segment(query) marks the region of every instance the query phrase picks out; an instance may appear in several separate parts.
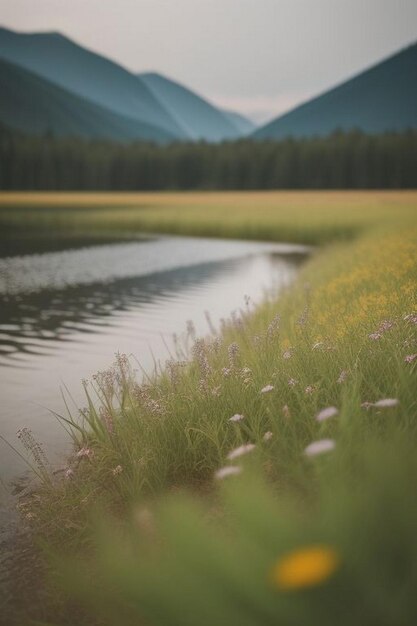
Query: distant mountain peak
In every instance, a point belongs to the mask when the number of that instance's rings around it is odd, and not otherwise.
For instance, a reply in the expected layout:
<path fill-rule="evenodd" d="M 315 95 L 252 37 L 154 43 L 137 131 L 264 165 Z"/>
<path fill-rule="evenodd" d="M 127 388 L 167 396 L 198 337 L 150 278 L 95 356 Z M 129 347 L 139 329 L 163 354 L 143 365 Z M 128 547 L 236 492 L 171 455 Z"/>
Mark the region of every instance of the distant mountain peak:
<path fill-rule="evenodd" d="M 18 65 L 71 92 L 78 96 L 110 110 L 119 115 L 135 119 L 144 124 L 160 128 L 173 137 L 180 139 L 186 138 L 182 130 L 165 108 L 144 83 L 138 80 L 135 75 L 111 60 L 82 46 L 58 32 L 36 33 L 19 33 L 3 28 L 0 32 L 0 57 Z"/>
<path fill-rule="evenodd" d="M 100 107 L 109 113 L 132 121 L 136 120 L 138 128 L 146 129 L 146 139 L 150 128 L 156 130 L 155 139 L 170 137 L 174 140 L 194 140 L 221 141 L 225 139 L 234 139 L 249 133 L 253 128 L 250 122 L 237 114 L 223 111 L 190 89 L 156 71 L 150 71 L 137 76 L 110 59 L 80 45 L 75 41 L 58 31 L 21 33 L 0 26 L 0 58 L 41 78 L 51 84 L 48 89 L 39 83 L 36 88 L 40 92 L 52 94 L 54 85 L 78 98 L 78 102 L 85 101 Z M 35 88 L 35 82 L 20 74 L 20 81 Z M 72 111 L 76 116 L 76 100 L 72 100 Z M 55 101 L 63 102 L 55 92 Z M 67 119 L 64 126 L 71 127 Z M 7 71 L 10 80 L 10 67 Z"/>
<path fill-rule="evenodd" d="M 0 34 L 7 33 L 21 37 L 26 37 L 43 36 L 54 37 L 64 39 L 71 42 L 70 38 L 59 31 L 52 31 L 54 30 L 48 31 L 49 30 L 43 31 L 26 31 L 22 32 L 11 28 L 0 25 Z"/>
<path fill-rule="evenodd" d="M 305 102 L 256 130 L 252 137 L 259 139 L 281 139 L 288 136 L 296 137 L 325 136 L 336 130 L 350 131 L 354 128 L 371 134 L 389 131 L 399 131 L 417 127 L 417 43 L 412 43 L 394 54 L 373 65 L 327 91 Z"/>

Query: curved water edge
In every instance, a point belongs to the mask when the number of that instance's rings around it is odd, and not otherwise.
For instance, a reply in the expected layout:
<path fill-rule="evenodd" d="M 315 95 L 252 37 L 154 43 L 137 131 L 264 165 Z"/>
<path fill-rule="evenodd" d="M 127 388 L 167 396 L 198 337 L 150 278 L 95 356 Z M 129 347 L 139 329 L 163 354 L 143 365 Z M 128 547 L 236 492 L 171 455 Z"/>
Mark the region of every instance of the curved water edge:
<path fill-rule="evenodd" d="M 0 294 L 12 296 L 84 285 L 93 285 L 99 283 L 108 283 L 131 277 L 141 277 L 190 266 L 229 260 L 262 254 L 305 254 L 309 247 L 301 245 L 280 243 L 269 243 L 188 237 L 162 236 L 158 238 L 144 238 L 130 242 L 88 246 L 77 249 L 66 249 L 59 251 L 0 258 Z"/>
<path fill-rule="evenodd" d="M 65 385 L 71 395 L 74 411 L 85 404 L 81 380 L 110 365 L 117 351 L 136 356 L 145 371 L 152 371 L 157 361 L 162 365 L 174 350 L 172 336 L 184 332 L 187 320 L 193 320 L 198 335 L 212 331 L 204 312 L 209 311 L 211 325 L 218 329 L 220 320 L 244 306 L 244 296 L 249 296 L 253 306 L 269 292 L 276 292 L 293 280 L 299 265 L 309 251 L 307 246 L 212 239 L 162 236 L 122 242 L 95 244 L 65 245 L 64 249 L 0 258 L 0 434 L 19 448 L 16 435 L 19 428 L 27 427 L 44 446 L 54 467 L 59 467 L 71 449 L 71 443 L 63 428 L 53 417 L 51 410 L 61 414 L 64 406 L 60 390 Z M 10 481 L 22 476 L 26 467 L 15 453 L 0 441 L 0 492 L 0 526 L 10 526 Z"/>

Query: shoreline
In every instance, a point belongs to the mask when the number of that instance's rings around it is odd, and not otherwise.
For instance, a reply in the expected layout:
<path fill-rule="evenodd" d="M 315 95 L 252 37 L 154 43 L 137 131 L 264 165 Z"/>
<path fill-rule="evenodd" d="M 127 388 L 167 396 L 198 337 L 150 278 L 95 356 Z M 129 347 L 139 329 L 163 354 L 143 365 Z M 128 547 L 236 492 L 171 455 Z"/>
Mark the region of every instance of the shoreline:
<path fill-rule="evenodd" d="M 236 465 L 242 468 L 242 477 L 230 478 L 239 493 L 249 479 L 248 492 L 254 502 L 256 498 L 250 487 L 251 473 L 260 471 L 279 499 L 283 493 L 296 500 L 304 497 L 309 517 L 309 502 L 328 489 L 334 479 L 346 487 L 356 470 L 356 458 L 366 458 L 366 449 L 375 447 L 375 466 L 383 468 L 387 450 L 385 440 L 398 451 L 405 449 L 400 434 L 414 440 L 414 387 L 415 381 L 414 292 L 417 269 L 412 254 L 417 237 L 415 218 L 409 215 L 392 228 L 392 220 L 364 230 L 355 240 L 326 244 L 309 260 L 296 281 L 277 302 L 266 302 L 254 311 L 229 321 L 218 341 L 197 341 L 190 366 L 174 365 L 146 386 L 136 385 L 122 356 L 117 367 L 96 381 L 101 409 L 91 404 L 84 431 L 79 432 L 78 459 L 65 479 L 51 489 L 46 483 L 39 493 L 42 501 L 30 503 L 32 532 L 65 560 L 78 545 L 79 563 L 83 560 L 81 547 L 96 537 L 97 529 L 91 515 L 98 506 L 104 517 L 116 514 L 128 527 L 131 511 L 152 509 L 158 518 L 158 501 L 178 532 L 192 515 L 188 503 L 177 520 L 183 491 L 217 491 L 215 473 L 223 467 L 230 467 L 229 453 L 249 444 L 256 446 L 254 453 L 237 460 Z M 336 448 L 325 461 L 306 462 L 304 452 L 313 441 L 335 441 Z M 385 504 L 388 492 L 373 490 L 365 472 L 366 498 Z M 169 605 L 168 589 L 158 588 L 152 574 L 147 588 L 163 602 Z M 176 572 L 177 562 L 168 556 L 159 574 Z M 342 551 L 343 540 L 348 542 L 348 529 L 340 525 L 340 537 L 333 539 Z M 324 517 L 329 508 L 339 506 L 328 494 L 328 505 L 316 503 Z M 152 571 L 152 556 L 137 565 L 139 571 Z M 232 506 L 226 480 L 223 506 L 226 512 Z M 334 417 L 317 419 L 323 410 L 335 407 Z M 363 519 L 368 535 L 373 532 L 374 518 Z M 397 459 L 406 471 L 409 456 L 405 453 Z M 80 588 L 74 583 L 75 598 L 84 598 Z M 96 609 L 86 608 L 86 625 Z M 139 525 L 146 536 L 147 521 L 142 517 Z M 112 557 L 123 566 L 122 551 Z M 214 502 L 207 496 L 208 517 Z M 115 574 L 103 565 L 110 581 Z M 354 506 L 347 495 L 345 506 Z M 84 580 L 92 596 L 95 590 Z M 242 524 L 249 523 L 242 512 Z"/>

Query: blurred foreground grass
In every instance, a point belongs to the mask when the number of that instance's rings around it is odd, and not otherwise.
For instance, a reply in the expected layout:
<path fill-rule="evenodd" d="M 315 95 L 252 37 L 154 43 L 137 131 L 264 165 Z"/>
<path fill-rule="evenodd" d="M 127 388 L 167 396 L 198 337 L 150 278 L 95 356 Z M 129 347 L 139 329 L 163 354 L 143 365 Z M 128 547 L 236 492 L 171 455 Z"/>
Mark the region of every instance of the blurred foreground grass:
<path fill-rule="evenodd" d="M 416 293 L 417 193 L 289 194 L 232 194 L 201 196 L 196 208 L 196 195 L 142 197 L 153 209 L 120 209 L 139 227 L 160 230 L 175 224 L 176 232 L 326 242 L 302 269 L 296 283 L 277 300 L 272 296 L 257 310 L 249 302 L 214 335 L 195 339 L 192 324 L 188 330 L 189 353 L 180 345 L 178 359 L 168 362 L 164 371 L 139 384 L 126 357 L 120 354 L 114 366 L 86 384 L 87 406 L 80 418 L 67 416 L 64 424 L 74 433 L 75 453 L 62 476 L 52 476 L 43 461 L 34 464 L 43 481 L 41 488 L 19 507 L 36 543 L 42 546 L 39 561 L 49 583 L 20 588 L 21 609 L 16 623 L 63 624 L 255 626 L 273 624 L 407 626 L 417 623 L 417 575 L 416 412 L 417 316 Z M 94 213 L 76 212 L 89 220 Z"/>

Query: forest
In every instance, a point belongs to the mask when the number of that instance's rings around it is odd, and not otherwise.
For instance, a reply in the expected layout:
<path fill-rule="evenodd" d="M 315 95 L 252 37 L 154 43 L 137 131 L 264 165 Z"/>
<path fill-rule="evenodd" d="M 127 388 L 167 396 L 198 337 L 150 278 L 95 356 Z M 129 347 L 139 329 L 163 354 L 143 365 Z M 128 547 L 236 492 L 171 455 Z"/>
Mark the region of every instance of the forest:
<path fill-rule="evenodd" d="M 0 131 L 0 190 L 106 190 L 141 191 L 164 190 L 237 190 L 278 189 L 408 189 L 417 187 L 417 131 L 368 135 L 359 131 L 335 132 L 330 136 L 296 140 L 291 138 L 278 141 L 244 139 L 213 144 L 205 142 L 190 143 L 178 142 L 163 146 L 141 142 L 127 144 L 98 140 L 89 140 L 73 137 L 67 138 L 54 136 L 50 133 L 40 136 L 31 136 L 3 127 Z"/>

